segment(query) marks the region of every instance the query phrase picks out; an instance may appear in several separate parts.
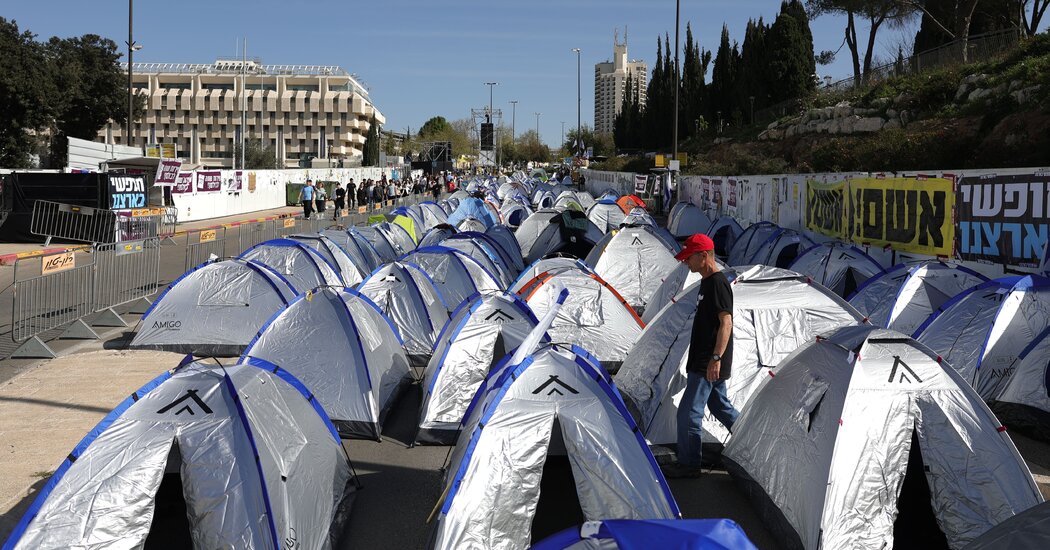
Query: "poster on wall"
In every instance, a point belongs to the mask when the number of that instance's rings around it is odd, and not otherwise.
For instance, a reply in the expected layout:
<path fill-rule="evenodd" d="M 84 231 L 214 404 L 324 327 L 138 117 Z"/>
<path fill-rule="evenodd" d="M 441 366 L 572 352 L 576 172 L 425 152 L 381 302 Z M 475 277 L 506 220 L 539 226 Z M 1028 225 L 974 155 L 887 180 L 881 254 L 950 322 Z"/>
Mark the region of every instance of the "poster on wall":
<path fill-rule="evenodd" d="M 160 160 L 154 182 L 154 186 L 168 186 L 173 185 L 180 171 L 182 163 L 178 160 Z"/>
<path fill-rule="evenodd" d="M 846 182 L 824 183 L 813 180 L 806 180 L 806 197 L 805 228 L 816 233 L 839 239 L 845 239 L 844 223 Z"/>
<path fill-rule="evenodd" d="M 1004 175 L 988 174 L 960 177 L 956 196 L 956 208 L 958 224 L 958 255 L 964 260 L 1032 268 L 1038 268 L 1047 242 L 1050 223 L 1050 170 L 1024 174 Z"/>
<path fill-rule="evenodd" d="M 242 189 L 242 177 L 243 172 L 239 170 L 234 172 L 234 177 L 228 182 L 227 193 L 239 193 Z"/>
<path fill-rule="evenodd" d="M 639 195 L 644 193 L 646 189 L 647 176 L 643 174 L 634 174 L 634 194 Z"/>
<path fill-rule="evenodd" d="M 728 214 L 735 216 L 737 212 L 737 179 L 727 179 L 726 185 L 727 189 L 727 197 L 726 202 Z"/>
<path fill-rule="evenodd" d="M 108 184 L 110 200 L 110 209 L 117 210 L 144 208 L 146 204 L 146 192 L 145 179 L 144 175 L 110 174 L 108 178 Z"/>
<path fill-rule="evenodd" d="M 955 237 L 955 228 L 952 218 L 954 203 L 954 185 L 951 179 L 916 176 L 918 177 L 854 178 L 848 180 L 845 225 L 847 239 L 855 243 L 887 247 L 900 251 L 933 256 L 952 256 Z"/>
<path fill-rule="evenodd" d="M 712 209 L 711 190 L 710 178 L 701 178 L 701 203 L 700 205 L 703 210 L 707 211 Z"/>
<path fill-rule="evenodd" d="M 174 194 L 182 194 L 193 192 L 194 172 L 179 172 L 173 185 L 171 192 Z"/>
<path fill-rule="evenodd" d="M 713 210 L 720 216 L 724 213 L 723 207 L 724 203 L 722 179 L 720 178 L 711 178 L 711 201 Z"/>
<path fill-rule="evenodd" d="M 196 172 L 197 178 L 197 183 L 196 190 L 199 192 L 216 192 L 220 191 L 222 182 L 221 177 L 221 171 L 216 170 L 214 171 L 200 171 Z"/>

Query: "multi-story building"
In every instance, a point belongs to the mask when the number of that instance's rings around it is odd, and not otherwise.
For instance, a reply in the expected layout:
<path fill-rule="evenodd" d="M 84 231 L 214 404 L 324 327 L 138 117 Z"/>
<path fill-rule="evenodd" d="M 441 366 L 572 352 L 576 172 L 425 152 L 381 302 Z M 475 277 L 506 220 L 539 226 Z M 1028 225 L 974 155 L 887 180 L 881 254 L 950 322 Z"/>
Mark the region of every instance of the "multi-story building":
<path fill-rule="evenodd" d="M 641 105 L 645 106 L 648 68 L 644 61 L 628 61 L 627 52 L 627 34 L 625 29 L 623 44 L 618 41 L 618 29 L 614 35 L 614 56 L 612 61 L 597 63 L 595 67 L 594 128 L 597 133 L 613 133 L 615 118 L 620 112 L 625 99 L 628 79 L 632 80 L 632 87 L 636 92 Z"/>
<path fill-rule="evenodd" d="M 234 150 L 240 139 L 243 109 L 245 137 L 273 148 L 280 167 L 297 167 L 304 158 L 344 159 L 351 163 L 360 158 L 373 115 L 377 123 L 384 124 L 386 119 L 374 106 L 365 88 L 347 70 L 334 66 L 288 65 L 263 65 L 257 60 L 221 59 L 211 64 L 134 63 L 133 84 L 137 92 L 146 96 L 145 116 L 138 118 L 132 128 L 132 138 L 128 140 L 122 125 L 112 122 L 100 131 L 99 139 L 109 143 L 139 146 L 151 143 L 175 143 L 180 157 L 191 163 L 212 167 L 233 167 Z"/>

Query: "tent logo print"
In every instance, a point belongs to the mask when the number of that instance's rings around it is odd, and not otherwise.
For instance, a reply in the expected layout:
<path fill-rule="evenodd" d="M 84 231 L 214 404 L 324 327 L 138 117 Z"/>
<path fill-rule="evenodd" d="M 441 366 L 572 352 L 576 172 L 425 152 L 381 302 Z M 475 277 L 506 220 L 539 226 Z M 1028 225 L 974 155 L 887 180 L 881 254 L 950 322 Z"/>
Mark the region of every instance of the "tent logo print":
<path fill-rule="evenodd" d="M 502 309 L 498 309 L 484 318 L 487 321 L 492 321 L 496 323 L 501 324 L 513 320 L 513 317 L 502 311 Z"/>
<path fill-rule="evenodd" d="M 643 244 L 642 242 L 636 234 L 631 242 L 631 246 L 640 246 Z"/>
<path fill-rule="evenodd" d="M 199 408 L 206 414 L 212 414 L 213 412 L 200 397 L 198 397 L 196 389 L 191 389 L 183 396 L 157 411 L 157 414 L 164 414 L 184 401 L 191 400 L 196 403 Z M 185 411 L 191 415 L 195 415 L 192 404 L 187 404 L 174 412 L 176 416 Z"/>
<path fill-rule="evenodd" d="M 897 378 L 896 383 L 912 383 L 913 381 L 904 371 L 911 375 L 917 382 L 921 383 L 924 381 L 898 356 L 894 356 L 894 363 L 887 382 L 893 383 L 896 376 Z M 899 377 L 897 377 L 898 369 L 900 365 L 903 369 Z"/>
<path fill-rule="evenodd" d="M 558 375 L 549 375 L 549 379 L 544 383 L 531 392 L 534 394 L 538 394 L 546 388 L 550 387 L 550 390 L 545 394 L 549 396 L 554 394 L 565 395 L 559 388 L 558 385 L 573 394 L 578 394 L 579 392 L 574 388 L 560 380 Z"/>

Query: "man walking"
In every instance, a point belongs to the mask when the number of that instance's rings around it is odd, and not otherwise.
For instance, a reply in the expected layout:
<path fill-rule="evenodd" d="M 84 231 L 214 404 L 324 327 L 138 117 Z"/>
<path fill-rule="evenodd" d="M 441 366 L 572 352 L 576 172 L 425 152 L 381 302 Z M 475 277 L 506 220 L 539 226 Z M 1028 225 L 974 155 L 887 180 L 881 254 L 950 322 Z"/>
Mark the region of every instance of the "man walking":
<path fill-rule="evenodd" d="M 353 178 L 350 178 L 346 188 L 346 195 L 350 209 L 355 209 L 356 207 L 357 190 Z"/>
<path fill-rule="evenodd" d="M 323 219 L 325 210 L 325 203 L 327 198 L 327 194 L 323 183 L 319 182 L 316 187 L 315 194 L 315 202 L 316 208 L 319 218 Z"/>
<path fill-rule="evenodd" d="M 312 180 L 308 180 L 300 191 L 298 199 L 302 204 L 304 211 L 304 219 L 309 219 L 313 212 L 314 200 L 314 189 Z"/>
<path fill-rule="evenodd" d="M 726 395 L 726 380 L 731 377 L 733 348 L 733 294 L 731 285 L 716 263 L 713 241 L 707 235 L 697 234 L 686 239 L 683 250 L 676 255 L 676 259 L 686 264 L 691 272 L 702 275 L 697 310 L 693 322 L 687 366 L 687 384 L 680 403 L 677 415 L 677 463 L 666 466 L 664 472 L 669 477 L 698 477 L 701 471 L 702 423 L 706 404 L 714 416 L 730 431 L 739 414 Z"/>
<path fill-rule="evenodd" d="M 341 183 L 337 182 L 334 191 L 334 204 L 333 221 L 337 221 L 340 219 L 342 211 L 345 207 L 346 190 L 343 189 Z"/>

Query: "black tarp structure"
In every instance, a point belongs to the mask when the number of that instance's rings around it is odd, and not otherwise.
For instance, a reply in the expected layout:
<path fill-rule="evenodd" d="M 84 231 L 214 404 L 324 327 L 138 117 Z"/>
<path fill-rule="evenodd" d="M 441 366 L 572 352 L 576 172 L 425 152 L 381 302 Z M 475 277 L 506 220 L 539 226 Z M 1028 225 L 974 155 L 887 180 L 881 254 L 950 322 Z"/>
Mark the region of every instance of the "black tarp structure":
<path fill-rule="evenodd" d="M 36 200 L 44 200 L 91 208 L 108 209 L 110 206 L 109 175 L 100 173 L 21 173 L 15 172 L 3 176 L 2 201 L 2 209 L 7 215 L 0 228 L 0 242 L 16 243 L 21 242 L 43 242 L 44 237 L 31 234 L 30 229 L 33 207 Z"/>

